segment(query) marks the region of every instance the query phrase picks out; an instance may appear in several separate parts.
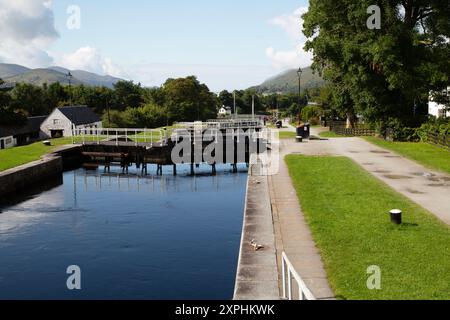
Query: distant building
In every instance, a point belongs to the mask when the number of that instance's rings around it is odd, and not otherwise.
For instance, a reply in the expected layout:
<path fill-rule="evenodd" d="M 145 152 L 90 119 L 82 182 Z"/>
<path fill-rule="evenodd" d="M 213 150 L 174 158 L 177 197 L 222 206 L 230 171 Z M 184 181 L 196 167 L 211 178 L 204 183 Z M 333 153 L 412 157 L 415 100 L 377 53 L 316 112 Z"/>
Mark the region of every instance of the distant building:
<path fill-rule="evenodd" d="M 25 125 L 21 126 L 0 126 L 0 149 L 4 149 L 9 148 L 16 146 L 25 145 L 40 139 L 41 135 L 40 127 L 47 117 L 48 116 L 40 116 L 38 117 L 29 117 Z"/>
<path fill-rule="evenodd" d="M 53 111 L 41 125 L 41 133 L 44 138 L 71 137 L 73 129 L 89 129 L 102 128 L 102 123 L 100 117 L 89 108 L 86 106 L 68 106 L 66 107 L 58 108 Z"/>
<path fill-rule="evenodd" d="M 432 100 L 434 99 L 430 98 L 429 105 L 429 114 L 439 118 L 446 117 L 450 117 L 450 111 L 446 111 L 446 107 L 445 106 L 434 101 Z M 447 88 L 443 93 L 448 96 L 450 97 L 450 87 L 447 87 Z"/>
<path fill-rule="evenodd" d="M 224 117 L 232 115 L 232 109 L 229 107 L 224 106 L 219 110 L 218 115 L 220 117 Z"/>

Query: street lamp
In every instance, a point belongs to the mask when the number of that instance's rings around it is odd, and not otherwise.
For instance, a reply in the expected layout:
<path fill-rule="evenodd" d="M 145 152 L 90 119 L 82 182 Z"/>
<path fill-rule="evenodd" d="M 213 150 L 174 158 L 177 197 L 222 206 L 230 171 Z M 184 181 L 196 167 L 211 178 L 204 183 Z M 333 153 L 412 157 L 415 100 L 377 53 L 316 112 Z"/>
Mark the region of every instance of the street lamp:
<path fill-rule="evenodd" d="M 299 80 L 299 86 L 298 99 L 299 115 L 299 119 L 300 121 L 301 105 L 301 78 L 303 71 L 300 67 L 297 72 L 297 73 Z"/>
<path fill-rule="evenodd" d="M 65 76 L 68 78 L 69 86 L 69 102 L 71 106 L 72 104 L 72 95 L 71 84 L 73 76 L 70 71 L 69 71 L 67 75 Z"/>

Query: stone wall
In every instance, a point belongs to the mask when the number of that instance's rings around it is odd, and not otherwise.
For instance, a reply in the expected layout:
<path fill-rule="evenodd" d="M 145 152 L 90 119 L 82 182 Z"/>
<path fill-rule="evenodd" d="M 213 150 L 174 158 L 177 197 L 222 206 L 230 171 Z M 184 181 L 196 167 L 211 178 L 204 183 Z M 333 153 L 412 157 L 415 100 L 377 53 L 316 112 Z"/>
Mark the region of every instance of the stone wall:
<path fill-rule="evenodd" d="M 0 173 L 0 199 L 6 196 L 16 194 L 16 195 L 23 190 L 27 189 L 51 178 L 61 176 L 63 171 L 63 163 L 61 155 L 51 154 L 44 157 L 40 160 L 7 170 Z"/>

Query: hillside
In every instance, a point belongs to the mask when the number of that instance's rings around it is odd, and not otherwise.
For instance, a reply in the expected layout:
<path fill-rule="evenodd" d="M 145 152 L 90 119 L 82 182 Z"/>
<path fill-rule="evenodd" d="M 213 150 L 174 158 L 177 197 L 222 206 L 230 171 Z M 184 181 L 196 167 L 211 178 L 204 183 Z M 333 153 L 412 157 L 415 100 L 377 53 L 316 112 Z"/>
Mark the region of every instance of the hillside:
<path fill-rule="evenodd" d="M 0 64 L 0 78 L 4 80 L 7 83 L 29 83 L 37 85 L 42 85 L 45 83 L 49 84 L 57 82 L 64 84 L 68 84 L 68 79 L 66 75 L 70 71 L 73 76 L 72 81 L 71 79 L 72 84 L 82 84 L 90 86 L 98 86 L 113 87 L 113 85 L 121 79 L 106 75 L 104 76 L 93 73 L 80 70 L 70 70 L 57 66 L 44 69 L 29 69 L 25 67 L 17 65 L 5 64 Z"/>
<path fill-rule="evenodd" d="M 289 70 L 267 80 L 263 83 L 255 88 L 258 92 L 267 93 L 278 93 L 276 92 L 289 93 L 298 92 L 298 79 L 297 70 Z M 323 85 L 324 81 L 318 74 L 314 74 L 311 68 L 309 67 L 304 69 L 303 68 L 302 79 L 302 89 L 309 88 L 319 87 Z"/>
<path fill-rule="evenodd" d="M 14 76 L 22 74 L 30 71 L 30 69 L 19 65 L 11 64 L 1 64 L 0 62 L 0 78 L 3 79 Z"/>
<path fill-rule="evenodd" d="M 58 82 L 62 84 L 68 84 L 68 80 L 65 74 L 53 70 L 47 69 L 34 69 L 25 73 L 10 77 L 4 78 L 4 81 L 8 83 L 27 83 L 36 85 L 41 86 L 45 83 L 49 84 L 53 83 Z M 74 78 L 71 81 L 72 84 L 81 84 L 82 82 Z"/>
<path fill-rule="evenodd" d="M 50 67 L 50 69 L 66 74 L 70 71 L 74 78 L 80 81 L 85 84 L 88 84 L 92 86 L 99 86 L 112 87 L 114 83 L 119 81 L 122 79 L 117 78 L 107 75 L 103 76 L 93 73 L 81 70 L 71 70 L 55 66 L 57 67 Z"/>
<path fill-rule="evenodd" d="M 117 78 L 107 75 L 103 76 L 88 72 L 80 70 L 74 70 L 72 71 L 71 71 L 73 76 L 77 79 L 92 86 L 100 86 L 111 87 L 117 82 L 121 80 L 122 79 Z"/>

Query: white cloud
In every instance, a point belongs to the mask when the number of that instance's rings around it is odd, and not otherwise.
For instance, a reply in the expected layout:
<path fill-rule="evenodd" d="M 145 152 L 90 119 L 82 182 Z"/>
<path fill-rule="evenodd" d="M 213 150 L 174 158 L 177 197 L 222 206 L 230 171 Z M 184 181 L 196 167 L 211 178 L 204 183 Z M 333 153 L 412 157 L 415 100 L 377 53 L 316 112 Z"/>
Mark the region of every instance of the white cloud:
<path fill-rule="evenodd" d="M 291 50 L 283 51 L 282 50 L 278 51 L 271 47 L 266 49 L 266 54 L 271 60 L 273 65 L 276 69 L 281 70 L 302 67 L 309 66 L 312 62 L 312 53 L 304 52 L 303 48 L 303 44 L 302 44 Z"/>
<path fill-rule="evenodd" d="M 114 63 L 111 58 L 105 57 L 95 48 L 88 46 L 80 48 L 74 52 L 69 54 L 63 54 L 59 56 L 55 57 L 55 63 L 64 67 L 68 69 L 75 70 L 83 70 L 100 74 L 107 74 L 112 76 L 121 77 L 126 77 L 126 75 L 122 68 Z"/>
<path fill-rule="evenodd" d="M 307 40 L 302 31 L 303 29 L 303 22 L 302 15 L 308 11 L 308 7 L 300 7 L 290 14 L 281 15 L 270 20 L 271 25 L 280 27 L 284 30 L 291 41 L 294 48 L 286 50 L 278 50 L 273 47 L 266 48 L 266 56 L 271 60 L 274 67 L 279 70 L 309 66 L 312 62 L 312 54 L 303 50 L 304 46 Z"/>
<path fill-rule="evenodd" d="M 301 7 L 290 14 L 285 14 L 274 18 L 270 20 L 271 24 L 281 27 L 293 40 L 298 41 L 300 40 L 305 41 L 306 39 L 302 33 L 303 23 L 302 15 L 308 11 L 308 7 Z"/>
<path fill-rule="evenodd" d="M 31 67 L 36 67 L 49 63 L 52 59 L 45 49 L 60 36 L 54 26 L 54 21 L 53 12 L 50 7 L 52 2 L 48 0 L 17 0 L 13 1 L 7 0 L 0 0 L 0 60 L 7 62 L 14 61 L 15 63 L 24 64 Z"/>
<path fill-rule="evenodd" d="M 51 0 L 0 0 L 0 62 L 21 64 L 31 68 L 46 67 L 53 65 L 58 65 L 70 69 L 80 69 L 97 73 L 121 77 L 126 77 L 126 73 L 109 58 L 101 55 L 97 49 L 88 46 L 80 48 L 73 53 L 65 54 L 64 53 L 54 54 L 48 51 L 48 48 L 60 37 L 54 25 L 54 17 Z"/>

